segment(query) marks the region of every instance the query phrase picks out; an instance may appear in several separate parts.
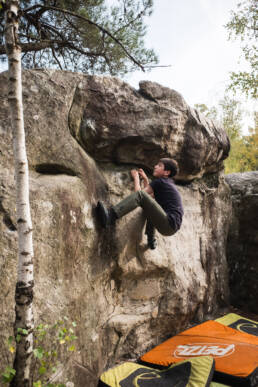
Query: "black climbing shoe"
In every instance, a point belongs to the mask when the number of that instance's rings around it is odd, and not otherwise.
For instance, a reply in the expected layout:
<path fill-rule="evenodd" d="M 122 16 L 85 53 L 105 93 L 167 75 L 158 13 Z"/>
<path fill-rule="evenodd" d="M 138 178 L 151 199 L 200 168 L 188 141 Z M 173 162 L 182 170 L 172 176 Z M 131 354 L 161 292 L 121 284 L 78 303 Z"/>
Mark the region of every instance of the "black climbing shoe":
<path fill-rule="evenodd" d="M 148 247 L 153 250 L 157 247 L 157 242 L 155 238 L 149 238 L 147 239 Z"/>
<path fill-rule="evenodd" d="M 99 201 L 97 204 L 96 210 L 98 218 L 100 221 L 101 225 L 103 228 L 107 228 L 109 226 L 115 225 L 115 224 L 117 217 L 112 207 L 109 209 L 108 209 Z"/>

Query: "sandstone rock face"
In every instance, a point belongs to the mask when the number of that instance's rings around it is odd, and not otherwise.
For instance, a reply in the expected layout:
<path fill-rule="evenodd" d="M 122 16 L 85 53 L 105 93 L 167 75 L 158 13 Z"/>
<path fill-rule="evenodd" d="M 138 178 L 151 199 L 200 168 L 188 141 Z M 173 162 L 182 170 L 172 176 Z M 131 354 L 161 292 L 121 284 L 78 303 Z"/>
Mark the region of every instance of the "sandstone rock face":
<path fill-rule="evenodd" d="M 226 182 L 230 185 L 232 192 L 233 214 L 229 232 L 227 250 L 227 256 L 229 267 L 231 298 L 231 303 L 235 306 L 248 312 L 252 312 L 258 314 L 258 224 L 257 220 L 258 214 L 258 171 L 254 172 L 238 173 L 231 174 L 226 176 Z"/>
<path fill-rule="evenodd" d="M 190 108 L 179 93 L 175 91 L 150 82 L 141 82 L 139 91 L 134 90 L 128 85 L 115 78 L 84 77 L 75 90 L 73 102 L 69 114 L 69 123 L 72 134 L 86 151 L 90 155 L 97 161 L 104 162 L 114 162 L 120 164 L 131 164 L 140 165 L 150 170 L 154 164 L 161 156 L 176 158 L 180 165 L 180 174 L 177 179 L 189 181 L 208 172 L 216 172 L 222 168 L 222 160 L 227 157 L 229 150 L 229 141 L 225 133 L 222 129 L 215 126 L 213 122 L 199 115 L 197 111 Z"/>
<path fill-rule="evenodd" d="M 68 72 L 50 71 L 24 71 L 23 88 L 25 122 L 30 173 L 30 196 L 34 231 L 35 265 L 35 322 L 52 322 L 61 316 L 67 316 L 77 321 L 78 351 L 71 360 L 69 370 L 65 369 L 63 379 L 73 381 L 76 386 L 96 386 L 99 373 L 117 361 L 138 356 L 167 337 L 183 329 L 192 321 L 202 320 L 229 301 L 225 248 L 230 210 L 230 191 L 219 172 L 222 161 L 228 150 L 228 141 L 224 132 L 202 118 L 187 106 L 182 97 L 176 92 L 148 82 L 142 83 L 138 92 L 116 78 L 85 76 Z M 188 183 L 178 185 L 183 201 L 185 214 L 181 230 L 171 238 L 158 235 L 158 246 L 156 250 L 148 250 L 144 233 L 144 218 L 140 208 L 118 221 L 116 227 L 103 231 L 96 222 L 94 209 L 98 199 L 113 204 L 132 191 L 133 187 L 129 171 L 135 165 L 149 168 L 162 156 L 174 156 L 179 162 L 181 170 L 180 180 Z M 15 215 L 15 199 L 10 122 L 8 117 L 6 73 L 0 75 L 0 131 L 2 140 L 0 144 L 0 254 L 1 258 L 0 303 L 2 341 L 12 333 L 17 255 L 17 237 Z M 6 364 L 5 352 L 2 348 L 0 363 Z"/>

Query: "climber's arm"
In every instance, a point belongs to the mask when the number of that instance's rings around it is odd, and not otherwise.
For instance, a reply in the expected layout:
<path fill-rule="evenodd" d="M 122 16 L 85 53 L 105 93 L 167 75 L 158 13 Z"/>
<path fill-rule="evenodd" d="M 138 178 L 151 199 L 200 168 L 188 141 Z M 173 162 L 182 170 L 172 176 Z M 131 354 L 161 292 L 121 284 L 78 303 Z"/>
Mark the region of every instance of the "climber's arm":
<path fill-rule="evenodd" d="M 150 196 L 154 198 L 154 192 L 152 188 L 149 183 L 149 180 L 143 169 L 139 169 L 139 174 L 143 181 L 144 188 L 144 192 L 145 190 Z"/>
<path fill-rule="evenodd" d="M 149 185 L 145 187 L 144 190 L 146 192 L 152 197 L 154 198 L 154 192 L 151 186 L 148 184 Z"/>
<path fill-rule="evenodd" d="M 149 181 L 148 178 L 143 169 L 140 168 L 138 171 L 139 175 L 143 182 L 144 188 L 145 188 L 149 185 Z"/>
<path fill-rule="evenodd" d="M 133 169 L 132 171 L 131 169 L 131 175 L 134 181 L 134 190 L 137 191 L 141 190 L 140 181 L 140 179 L 139 174 L 137 170 Z"/>
<path fill-rule="evenodd" d="M 142 169 L 140 169 L 139 172 L 136 170 L 131 170 L 131 174 L 134 181 L 134 190 L 137 191 L 141 190 L 140 180 L 140 176 L 138 175 L 141 175 L 144 181 L 144 189 L 142 189 L 150 195 L 150 196 L 154 197 L 154 193 L 152 188 L 149 184 L 148 179 L 146 175 Z"/>

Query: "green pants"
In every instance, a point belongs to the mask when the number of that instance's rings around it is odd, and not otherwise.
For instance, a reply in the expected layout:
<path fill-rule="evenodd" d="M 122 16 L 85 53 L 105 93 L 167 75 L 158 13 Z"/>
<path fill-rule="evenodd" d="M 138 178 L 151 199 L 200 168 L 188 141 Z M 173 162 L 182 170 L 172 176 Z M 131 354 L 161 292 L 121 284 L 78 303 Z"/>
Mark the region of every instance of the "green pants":
<path fill-rule="evenodd" d="M 124 199 L 116 205 L 113 208 L 118 218 L 122 217 L 133 210 L 139 206 L 143 208 L 144 214 L 149 222 L 163 235 L 168 236 L 172 235 L 176 232 L 169 223 L 167 215 L 160 205 L 148 194 L 144 191 L 136 191 Z"/>

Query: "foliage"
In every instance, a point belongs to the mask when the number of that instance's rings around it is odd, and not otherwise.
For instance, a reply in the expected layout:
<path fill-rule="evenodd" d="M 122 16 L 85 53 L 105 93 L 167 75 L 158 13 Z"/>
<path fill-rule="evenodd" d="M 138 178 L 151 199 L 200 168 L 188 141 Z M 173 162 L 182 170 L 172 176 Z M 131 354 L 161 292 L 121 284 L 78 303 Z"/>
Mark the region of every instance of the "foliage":
<path fill-rule="evenodd" d="M 14 376 L 16 372 L 15 369 L 14 369 L 9 366 L 7 366 L 2 374 L 2 382 L 5 383 L 10 383 Z"/>
<path fill-rule="evenodd" d="M 239 2 L 237 11 L 232 11 L 230 21 L 225 25 L 229 33 L 229 39 L 235 39 L 240 38 L 242 42 L 242 51 L 245 59 L 250 66 L 250 71 L 246 71 L 232 72 L 230 78 L 231 82 L 229 87 L 233 90 L 239 89 L 247 95 L 257 99 L 257 69 L 258 65 L 257 48 L 257 35 L 258 5 L 257 0 L 243 0 Z"/>
<path fill-rule="evenodd" d="M 58 371 L 61 367 L 60 358 L 65 354 L 71 354 L 76 351 L 75 342 L 77 338 L 74 331 L 76 324 L 75 322 L 69 323 L 68 318 L 64 316 L 64 319 L 57 321 L 54 325 L 42 324 L 37 326 L 34 332 L 34 348 L 33 353 L 34 363 L 32 367 L 33 372 L 33 387 L 65 387 L 65 385 L 61 383 L 56 383 L 52 381 L 58 377 Z M 21 335 L 26 334 L 26 329 L 19 328 L 15 338 L 10 336 L 7 343 L 9 351 L 13 354 L 15 351 L 15 342 L 19 342 L 21 339 Z M 1 374 L 3 383 L 10 383 L 16 372 L 12 367 L 7 366 Z"/>
<path fill-rule="evenodd" d="M 107 6 L 105 0 L 20 0 L 20 15 L 19 38 L 23 55 L 22 58 L 23 66 L 27 68 L 50 66 L 56 68 L 93 73 L 124 74 L 136 68 L 157 63 L 157 58 L 153 50 L 144 48 L 144 37 L 146 33 L 146 27 L 144 23 L 144 18 L 152 14 L 153 0 L 115 0 L 115 5 Z M 4 4 L 0 10 L 0 58 L 5 59 L 4 36 Z"/>
<path fill-rule="evenodd" d="M 237 100 L 233 99 L 226 95 L 223 100 L 222 99 L 219 103 L 219 107 L 221 112 L 220 122 L 222 126 L 226 131 L 231 142 L 239 138 L 240 138 L 241 134 L 242 120 L 242 114 L 241 103 Z"/>
<path fill-rule="evenodd" d="M 0 0 L 0 11 L 2 9 L 5 2 L 5 0 Z"/>
<path fill-rule="evenodd" d="M 255 112 L 255 123 L 254 128 L 249 128 L 249 132 L 248 135 L 242 135 L 242 111 L 240 102 L 226 95 L 223 100 L 220 101 L 218 107 L 209 108 L 204 104 L 196 104 L 195 108 L 209 118 L 216 120 L 226 131 L 230 140 L 231 148 L 229 156 L 225 161 L 225 173 L 243 172 L 255 170 L 258 170 L 258 116 Z"/>
<path fill-rule="evenodd" d="M 249 134 L 241 137 L 233 141 L 230 157 L 226 160 L 225 165 L 226 169 L 225 170 L 226 173 L 241 172 L 251 171 L 258 170 L 258 127 L 257 112 L 255 118 L 255 128 L 249 128 Z"/>
<path fill-rule="evenodd" d="M 249 130 L 249 134 L 238 139 L 233 141 L 231 149 L 230 156 L 225 162 L 225 173 L 243 172 L 250 171 L 258 170 L 258 132 L 257 127 L 255 132 L 253 129 Z"/>
<path fill-rule="evenodd" d="M 203 114 L 207 117 L 213 120 L 217 120 L 218 118 L 218 111 L 216 107 L 213 107 L 209 108 L 204 104 L 195 104 L 194 106 L 199 112 Z"/>

